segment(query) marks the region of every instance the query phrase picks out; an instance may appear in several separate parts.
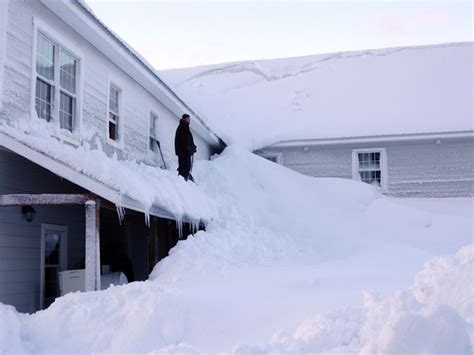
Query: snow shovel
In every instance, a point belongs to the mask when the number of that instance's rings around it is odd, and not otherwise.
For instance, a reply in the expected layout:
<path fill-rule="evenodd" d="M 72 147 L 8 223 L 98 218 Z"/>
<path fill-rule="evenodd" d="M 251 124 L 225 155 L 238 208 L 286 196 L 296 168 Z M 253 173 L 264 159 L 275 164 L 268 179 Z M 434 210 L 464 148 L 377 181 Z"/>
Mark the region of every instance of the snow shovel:
<path fill-rule="evenodd" d="M 162 161 L 163 161 L 164 167 L 167 170 L 166 162 L 165 162 L 161 148 L 160 143 L 158 140 L 155 140 L 155 141 L 157 145 L 158 146 Z"/>
<path fill-rule="evenodd" d="M 194 162 L 194 153 L 191 157 L 191 166 L 189 176 L 189 180 L 190 180 L 197 185 L 191 173 L 192 171 L 193 166 Z"/>

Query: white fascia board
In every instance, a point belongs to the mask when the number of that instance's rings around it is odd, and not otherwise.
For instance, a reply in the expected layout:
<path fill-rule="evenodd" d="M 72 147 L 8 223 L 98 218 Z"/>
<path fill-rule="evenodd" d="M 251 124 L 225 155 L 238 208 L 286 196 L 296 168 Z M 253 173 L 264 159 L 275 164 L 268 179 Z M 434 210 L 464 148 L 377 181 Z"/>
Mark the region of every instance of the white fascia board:
<path fill-rule="evenodd" d="M 131 49 L 126 49 L 124 46 L 117 43 L 118 39 L 89 12 L 85 13 L 87 9 L 82 7 L 80 3 L 76 4 L 70 1 L 45 0 L 41 0 L 41 2 L 102 53 L 110 60 L 137 82 L 151 94 L 174 114 L 179 118 L 182 114 L 187 112 L 191 114 L 196 118 L 192 128 L 195 132 L 209 144 L 214 147 L 221 147 L 221 141 L 217 135 L 210 131 L 198 115 L 161 80 L 156 73 L 132 53 Z"/>
<path fill-rule="evenodd" d="M 27 146 L 4 133 L 0 132 L 0 145 L 57 175 L 121 207 L 145 213 L 143 207 L 135 200 L 127 195 L 123 195 L 113 188 L 95 180 L 92 178 L 78 172 L 69 166 L 52 158 L 47 155 Z M 170 219 L 177 219 L 170 212 L 157 206 L 153 206 L 150 211 L 150 214 L 159 217 Z"/>
<path fill-rule="evenodd" d="M 404 134 L 396 135 L 376 136 L 360 137 L 338 138 L 318 139 L 296 140 L 289 140 L 273 144 L 260 149 L 261 150 L 272 148 L 300 147 L 309 146 L 320 146 L 342 144 L 376 143 L 406 141 L 437 139 L 453 139 L 474 138 L 474 131 L 462 131 L 460 132 L 428 133 L 418 134 Z"/>
<path fill-rule="evenodd" d="M 0 1 L 0 110 L 2 109 L 3 103 L 3 90 L 4 76 L 4 72 L 6 53 L 6 38 L 8 19 L 8 12 L 9 0 Z"/>

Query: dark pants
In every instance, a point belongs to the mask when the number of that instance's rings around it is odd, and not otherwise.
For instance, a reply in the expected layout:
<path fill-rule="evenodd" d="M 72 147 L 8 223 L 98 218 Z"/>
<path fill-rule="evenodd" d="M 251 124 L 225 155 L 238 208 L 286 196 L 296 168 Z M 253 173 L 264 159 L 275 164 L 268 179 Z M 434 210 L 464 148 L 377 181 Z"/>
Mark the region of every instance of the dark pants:
<path fill-rule="evenodd" d="M 188 180 L 190 176 L 191 164 L 191 156 L 189 155 L 179 155 L 178 158 L 178 165 L 179 163 L 178 170 L 178 175 L 183 176 L 186 181 Z"/>

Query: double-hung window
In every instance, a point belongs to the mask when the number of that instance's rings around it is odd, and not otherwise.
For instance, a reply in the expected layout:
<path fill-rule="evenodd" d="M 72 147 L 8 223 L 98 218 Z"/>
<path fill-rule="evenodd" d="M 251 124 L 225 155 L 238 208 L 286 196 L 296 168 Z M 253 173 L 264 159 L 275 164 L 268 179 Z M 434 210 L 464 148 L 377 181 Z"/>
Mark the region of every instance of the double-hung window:
<path fill-rule="evenodd" d="M 158 130 L 157 132 L 158 124 L 158 117 L 155 113 L 151 112 L 150 111 L 149 124 L 149 149 L 152 151 L 156 151 L 158 147 L 159 142 L 158 139 Z"/>
<path fill-rule="evenodd" d="M 386 174 L 384 170 L 386 165 L 385 150 L 383 149 L 365 149 L 361 150 L 353 150 L 353 176 L 355 179 L 385 190 L 386 188 Z"/>
<path fill-rule="evenodd" d="M 119 141 L 120 135 L 120 128 L 119 124 L 121 118 L 119 112 L 120 104 L 119 99 L 120 101 L 120 89 L 113 85 L 110 85 L 109 94 L 109 105 L 108 126 L 108 130 L 109 138 L 114 141 Z"/>
<path fill-rule="evenodd" d="M 36 78 L 35 107 L 38 117 L 47 121 L 53 121 L 57 120 L 60 128 L 73 132 L 76 126 L 77 88 L 77 75 L 78 59 L 67 50 L 43 34 L 38 31 L 37 40 L 36 65 Z"/>

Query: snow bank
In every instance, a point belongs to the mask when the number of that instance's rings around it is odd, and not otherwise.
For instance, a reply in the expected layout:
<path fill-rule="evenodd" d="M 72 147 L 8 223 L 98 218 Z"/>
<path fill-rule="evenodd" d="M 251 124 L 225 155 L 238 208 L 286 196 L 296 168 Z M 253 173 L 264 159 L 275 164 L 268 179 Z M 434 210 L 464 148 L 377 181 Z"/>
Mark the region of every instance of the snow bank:
<path fill-rule="evenodd" d="M 26 350 L 23 346 L 23 340 L 21 336 L 21 321 L 22 315 L 17 313 L 14 307 L 6 305 L 0 303 L 0 353 L 20 353 Z"/>
<path fill-rule="evenodd" d="M 452 354 L 471 354 L 474 348 L 473 305 L 474 298 L 473 259 L 474 243 L 464 247 L 454 256 L 445 256 L 434 259 L 426 263 L 422 271 L 417 274 L 415 282 L 409 290 L 397 292 L 394 296 L 384 298 L 366 292 L 363 308 L 342 309 L 306 318 L 292 334 L 275 334 L 267 345 L 242 345 L 233 350 L 237 353 L 349 353 L 374 354 L 412 354 L 416 353 L 431 354 L 439 353 Z M 445 265 L 443 272 L 438 271 L 440 264 Z"/>
<path fill-rule="evenodd" d="M 473 43 L 456 43 L 449 44 L 336 53 L 294 58 L 232 63 L 193 68 L 163 71 L 162 76 L 207 119 L 211 128 L 229 144 L 238 143 L 252 149 L 257 149 L 279 141 L 299 139 L 311 139 L 419 133 L 461 131 L 473 131 L 472 120 L 473 111 L 471 90 L 473 77 Z"/>
<path fill-rule="evenodd" d="M 62 143 L 56 137 L 63 137 L 66 132 L 59 132 L 58 128 L 38 118 L 30 120 L 26 118 L 18 120 L 17 124 L 13 126 L 0 122 L 0 131 L 29 147 L 44 154 L 48 157 L 62 163 L 80 173 L 92 178 L 97 181 L 116 191 L 122 196 L 127 196 L 138 202 L 138 206 L 145 212 L 149 211 L 152 206 L 160 207 L 168 211 L 178 219 L 185 217 L 195 220 L 210 221 L 216 214 L 216 205 L 194 185 L 186 183 L 183 179 L 176 175 L 174 161 L 171 165 L 171 170 L 164 170 L 126 158 L 119 161 L 116 156 L 108 157 L 102 149 L 100 140 L 94 140 L 95 148 L 86 142 L 94 136 L 94 132 L 83 132 L 82 137 L 74 137 L 78 139 L 83 139 L 84 144 L 78 147 Z M 110 201 L 120 207 L 122 202 L 121 198 L 116 201 Z"/>
<path fill-rule="evenodd" d="M 0 308 L 1 338 L 9 341 L 0 343 L 0 353 L 18 351 L 50 353 L 85 352 L 229 353 L 288 352 L 389 352 L 409 349 L 432 352 L 448 349 L 462 353 L 469 350 L 472 320 L 468 309 L 472 303 L 472 247 L 463 249 L 456 255 L 432 259 L 437 255 L 454 253 L 462 246 L 472 242 L 472 221 L 468 218 L 438 215 L 402 207 L 379 194 L 369 185 L 344 179 L 318 179 L 300 175 L 233 145 L 215 160 L 198 162 L 194 170 L 199 186 L 196 190 L 216 206 L 215 217 L 209 224 L 207 230 L 178 243 L 169 256 L 156 266 L 149 280 L 111 288 L 98 292 L 69 294 L 56 300 L 48 309 L 31 315 L 18 315 L 9 308 Z M 429 236 L 438 241 L 434 248 L 429 241 Z M 450 225 L 450 234 L 446 234 L 446 225 Z M 424 268 L 414 281 L 414 274 Z M 364 290 L 371 293 L 364 299 Z"/>

